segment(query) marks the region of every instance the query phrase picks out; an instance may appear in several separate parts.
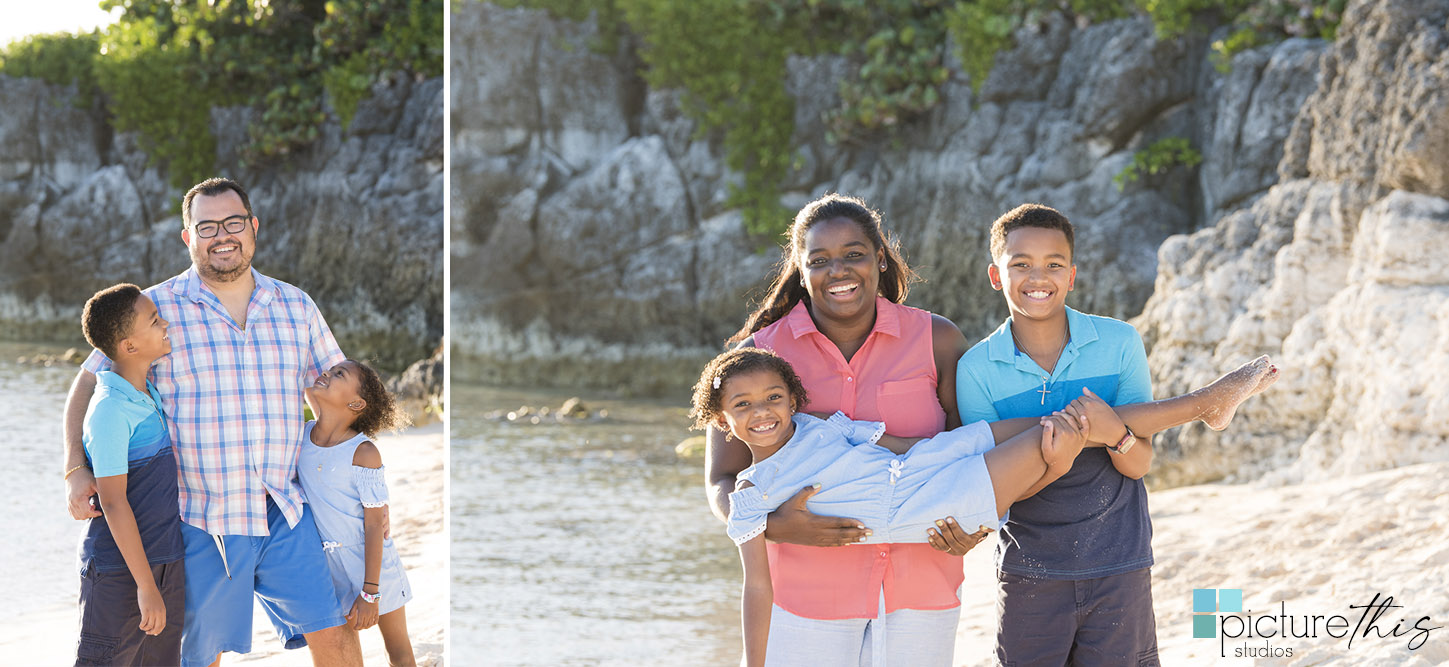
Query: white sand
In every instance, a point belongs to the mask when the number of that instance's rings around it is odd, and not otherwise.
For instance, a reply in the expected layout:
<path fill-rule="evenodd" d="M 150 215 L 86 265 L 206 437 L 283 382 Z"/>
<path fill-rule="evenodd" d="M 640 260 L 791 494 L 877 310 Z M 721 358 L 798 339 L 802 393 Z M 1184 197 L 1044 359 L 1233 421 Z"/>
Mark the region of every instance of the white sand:
<path fill-rule="evenodd" d="M 1343 478 L 1278 487 L 1243 484 L 1211 484 L 1149 493 L 1154 535 L 1153 593 L 1161 660 L 1163 665 L 1250 664 L 1293 665 L 1449 665 L 1449 463 L 1429 463 Z M 1241 588 L 1245 611 L 1275 616 L 1283 612 L 1300 619 L 1305 615 L 1344 616 L 1352 627 L 1364 612 L 1349 606 L 1370 604 L 1376 594 L 1393 597 L 1399 608 L 1386 611 L 1375 626 L 1388 636 L 1402 619 L 1399 637 L 1360 634 L 1349 649 L 1346 637 L 1339 640 L 1319 631 L 1317 638 L 1227 638 L 1225 659 L 1218 639 L 1192 639 L 1192 589 Z M 957 665 L 991 665 L 995 630 L 994 538 L 982 543 L 966 557 L 962 623 L 958 630 Z M 1234 657 L 1235 648 L 1294 648 L 1293 657 L 1264 660 Z M 1416 651 L 1406 648 L 1417 627 L 1431 629 Z"/>
<path fill-rule="evenodd" d="M 419 666 L 436 667 L 445 664 L 443 653 L 449 606 L 447 571 L 449 552 L 444 514 L 445 450 L 443 425 L 435 424 L 381 437 L 378 443 L 386 469 L 392 504 L 390 512 L 392 535 L 416 596 L 406 607 L 409 632 Z M 75 606 L 64 606 L 10 619 L 0 626 L 0 663 L 14 665 L 66 665 L 74 664 L 78 617 Z M 285 651 L 259 607 L 253 621 L 253 651 L 246 655 L 224 653 L 221 663 L 279 667 L 311 664 L 307 650 Z M 364 661 L 367 666 L 388 664 L 380 633 L 372 628 L 361 633 Z"/>

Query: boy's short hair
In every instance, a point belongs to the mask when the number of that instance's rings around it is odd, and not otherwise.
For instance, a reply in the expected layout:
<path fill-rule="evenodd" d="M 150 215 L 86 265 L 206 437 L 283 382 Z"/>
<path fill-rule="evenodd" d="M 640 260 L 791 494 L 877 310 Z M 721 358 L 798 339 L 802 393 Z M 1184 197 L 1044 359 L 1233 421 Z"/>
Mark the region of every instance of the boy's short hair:
<path fill-rule="evenodd" d="M 88 343 L 114 360 L 118 343 L 131 334 L 135 317 L 134 312 L 135 303 L 142 294 L 135 284 L 123 283 L 106 288 L 95 293 L 85 304 L 81 320 L 83 333 Z"/>
<path fill-rule="evenodd" d="M 990 233 L 990 250 L 993 261 L 1005 252 L 1007 235 L 1016 229 L 1030 227 L 1059 230 L 1065 235 L 1073 260 L 1075 256 L 1074 239 L 1074 227 L 1065 215 L 1054 209 L 1040 204 L 1023 204 L 997 218 L 992 225 Z"/>

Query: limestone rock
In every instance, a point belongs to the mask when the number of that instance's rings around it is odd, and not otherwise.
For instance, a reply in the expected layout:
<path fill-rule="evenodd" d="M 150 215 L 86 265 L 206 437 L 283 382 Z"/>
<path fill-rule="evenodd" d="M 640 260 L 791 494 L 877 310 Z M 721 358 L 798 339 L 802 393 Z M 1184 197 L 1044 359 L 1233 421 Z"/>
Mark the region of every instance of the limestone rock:
<path fill-rule="evenodd" d="M 740 326 L 780 255 L 775 241 L 744 234 L 740 211 L 728 209 L 728 193 L 740 177 L 724 166 L 722 152 L 680 109 L 681 91 L 648 89 L 627 73 L 639 67 L 628 47 L 609 54 L 576 47 L 599 30 L 593 23 L 550 18 L 543 10 L 501 10 L 478 2 L 453 7 L 453 243 L 454 373 L 476 379 L 628 388 L 688 386 L 700 363 Z M 989 222 L 1005 211 L 1029 200 L 1060 208 L 1078 225 L 1079 287 L 1071 303 L 1086 310 L 1124 318 L 1139 313 L 1153 290 L 1162 240 L 1211 224 L 1210 213 L 1244 207 L 1269 187 L 1293 118 L 1316 78 L 1323 43 L 1301 40 L 1257 50 L 1229 87 L 1208 65 L 1206 36 L 1162 42 L 1143 18 L 1078 27 L 1051 13 L 1019 34 L 1019 47 L 1000 55 L 978 98 L 953 57 L 940 106 L 889 135 L 844 146 L 825 143 L 823 115 L 837 104 L 840 81 L 855 71 L 848 55 L 790 57 L 784 86 L 795 102 L 793 146 L 803 165 L 781 183 L 783 205 L 795 207 L 829 190 L 858 195 L 877 208 L 926 282 L 913 290 L 908 302 L 956 320 L 971 341 L 991 331 L 1006 314 L 1002 298 L 985 284 Z M 1213 175 L 1180 168 L 1119 190 L 1113 180 L 1136 151 L 1164 136 L 1186 136 L 1211 155 Z M 561 127 L 583 138 L 569 154 L 556 139 Z"/>
<path fill-rule="evenodd" d="M 1152 346 L 1149 358 L 1160 396 L 1181 392 L 1261 353 L 1273 354 L 1284 374 L 1277 386 L 1246 404 L 1229 430 L 1219 434 L 1195 426 L 1159 437 L 1158 483 L 1177 484 L 1229 477 L 1287 480 L 1320 477 L 1449 458 L 1449 405 L 1441 388 L 1449 342 L 1449 270 L 1440 258 L 1449 248 L 1449 206 L 1438 165 L 1429 156 L 1443 130 L 1449 73 L 1443 48 L 1449 3 L 1400 2 L 1350 4 L 1338 40 L 1324 56 L 1317 89 L 1309 95 L 1287 138 L 1279 175 L 1300 177 L 1274 186 L 1250 207 L 1222 217 L 1215 226 L 1162 244 L 1156 292 L 1136 323 Z"/>
<path fill-rule="evenodd" d="M 442 336 L 442 80 L 415 81 L 406 76 L 381 81 L 359 106 L 351 130 L 329 121 L 317 142 L 283 162 L 241 170 L 234 168 L 247 134 L 244 129 L 253 112 L 245 109 L 213 109 L 219 171 L 244 184 L 261 223 L 254 263 L 259 271 L 303 288 L 316 300 L 344 350 L 396 369 L 428 354 Z M 73 89 L 0 76 L 0 104 L 8 111 L 0 122 L 0 323 L 6 337 L 79 341 L 78 318 L 83 303 L 95 290 L 122 281 L 148 286 L 182 272 L 191 262 L 180 240 L 181 218 L 175 207 L 183 192 L 171 187 L 130 134 L 113 132 L 101 114 L 75 108 Z"/>
<path fill-rule="evenodd" d="M 413 425 L 421 426 L 441 419 L 444 411 L 443 394 L 445 385 L 443 351 L 440 346 L 431 358 L 420 360 L 407 368 L 401 375 L 388 379 L 387 390 L 393 394 L 399 406 L 408 416 Z"/>

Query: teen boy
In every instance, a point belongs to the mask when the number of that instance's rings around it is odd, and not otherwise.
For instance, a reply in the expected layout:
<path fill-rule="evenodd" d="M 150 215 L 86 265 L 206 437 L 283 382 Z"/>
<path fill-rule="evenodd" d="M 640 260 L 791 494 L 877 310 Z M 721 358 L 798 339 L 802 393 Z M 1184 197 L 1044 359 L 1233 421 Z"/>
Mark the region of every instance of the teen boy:
<path fill-rule="evenodd" d="M 1153 562 L 1146 490 L 1141 478 L 1149 471 L 1153 456 L 1150 440 L 1137 437 L 1119 421 L 1101 425 L 1094 418 L 1088 444 L 1067 474 L 1047 486 L 1030 489 L 1012 509 L 998 548 L 998 625 L 996 649 L 998 664 L 1158 665 L 1149 569 Z M 1005 295 L 1010 314 L 1009 320 L 963 355 L 957 366 L 957 403 L 963 422 L 1042 416 L 1062 409 L 1088 390 L 1112 406 L 1152 401 L 1150 378 L 1141 337 L 1129 324 L 1109 318 L 1080 313 L 1064 305 L 1075 278 L 1073 227 L 1063 214 L 1042 205 L 1023 205 L 996 219 L 991 230 L 992 265 L 988 269 L 991 286 Z"/>
<path fill-rule="evenodd" d="M 87 463 L 67 471 L 67 476 L 88 465 L 95 476 L 102 516 L 88 519 L 80 546 L 80 588 L 81 629 L 76 665 L 179 665 L 185 592 L 182 536 L 180 527 L 177 468 L 158 391 L 145 377 L 153 362 L 171 351 L 166 320 L 161 318 L 154 303 L 133 284 L 119 284 L 96 293 L 85 305 L 81 323 L 86 340 L 114 361 L 113 370 L 96 374 L 97 388 L 88 405 L 83 421 L 82 438 Z"/>

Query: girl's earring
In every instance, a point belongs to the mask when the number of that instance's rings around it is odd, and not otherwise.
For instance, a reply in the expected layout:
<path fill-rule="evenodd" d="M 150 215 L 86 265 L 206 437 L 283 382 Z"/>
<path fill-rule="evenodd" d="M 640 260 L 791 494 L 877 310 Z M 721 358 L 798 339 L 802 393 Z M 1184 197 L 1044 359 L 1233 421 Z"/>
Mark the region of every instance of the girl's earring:
<path fill-rule="evenodd" d="M 887 265 L 883 262 L 880 267 L 880 270 L 883 272 L 887 270 Z"/>

